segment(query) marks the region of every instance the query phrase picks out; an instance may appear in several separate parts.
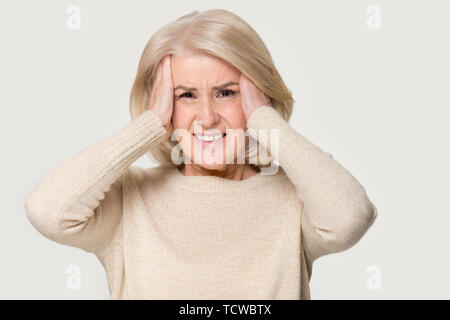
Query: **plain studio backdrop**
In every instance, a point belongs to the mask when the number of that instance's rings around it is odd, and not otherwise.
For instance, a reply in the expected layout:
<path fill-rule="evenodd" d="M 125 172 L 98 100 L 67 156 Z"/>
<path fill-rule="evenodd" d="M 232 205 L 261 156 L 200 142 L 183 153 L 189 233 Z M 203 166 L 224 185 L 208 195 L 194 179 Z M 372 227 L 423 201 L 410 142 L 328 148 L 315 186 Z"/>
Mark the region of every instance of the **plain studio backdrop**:
<path fill-rule="evenodd" d="M 26 218 L 23 200 L 40 179 L 63 160 L 129 124 L 128 98 L 143 48 L 155 31 L 169 22 L 194 10 L 225 9 L 238 14 L 258 32 L 268 47 L 277 67 L 296 100 L 290 126 L 328 152 L 361 182 L 378 211 L 378 218 L 360 242 L 346 251 L 320 258 L 314 263 L 311 283 L 311 299 L 448 299 L 450 261 L 448 247 L 450 241 L 449 174 L 450 65 L 449 58 L 450 5 L 448 1 L 362 1 L 231 1 L 2 1 L 0 5 L 0 72 L 2 203 L 0 281 L 0 299 L 109 299 L 105 270 L 95 255 L 50 241 L 35 230 Z M 141 157 L 132 165 L 144 167 L 155 166 L 147 157 Z"/>

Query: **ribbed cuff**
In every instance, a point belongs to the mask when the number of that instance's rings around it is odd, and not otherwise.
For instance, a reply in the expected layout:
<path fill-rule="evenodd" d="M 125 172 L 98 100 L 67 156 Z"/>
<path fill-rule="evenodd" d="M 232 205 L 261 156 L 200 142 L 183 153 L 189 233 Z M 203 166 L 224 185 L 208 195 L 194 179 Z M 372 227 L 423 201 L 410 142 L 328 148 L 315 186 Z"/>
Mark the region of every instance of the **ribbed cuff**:
<path fill-rule="evenodd" d="M 247 128 L 262 129 L 267 129 L 276 127 L 280 127 L 281 123 L 285 121 L 278 112 L 277 110 L 270 106 L 262 106 L 253 111 L 249 118 L 247 122 Z"/>
<path fill-rule="evenodd" d="M 122 163 L 126 166 L 145 153 L 150 146 L 160 143 L 164 138 L 166 131 L 163 121 L 160 116 L 151 110 L 147 110 L 129 124 L 112 136 L 108 137 L 109 143 L 104 144 L 103 155 L 111 160 L 111 165 Z"/>

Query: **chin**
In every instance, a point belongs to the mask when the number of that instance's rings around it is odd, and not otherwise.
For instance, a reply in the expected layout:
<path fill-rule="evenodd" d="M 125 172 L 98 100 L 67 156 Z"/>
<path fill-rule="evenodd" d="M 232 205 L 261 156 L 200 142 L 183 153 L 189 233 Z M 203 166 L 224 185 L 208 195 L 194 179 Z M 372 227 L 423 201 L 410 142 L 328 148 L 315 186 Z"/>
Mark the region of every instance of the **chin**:
<path fill-rule="evenodd" d="M 216 159 L 212 158 L 207 159 L 207 155 L 203 155 L 203 159 L 201 154 L 199 156 L 194 159 L 189 158 L 189 161 L 185 163 L 187 164 L 194 165 L 208 171 L 214 171 L 221 172 L 226 171 L 228 167 L 228 166 L 231 165 L 226 163 L 226 158 L 220 160 L 220 159 L 216 161 Z M 195 159 L 202 159 L 201 161 L 196 161 Z"/>
<path fill-rule="evenodd" d="M 227 166 L 227 164 L 209 164 L 203 163 L 198 165 L 207 170 L 225 171 Z"/>
<path fill-rule="evenodd" d="M 236 159 L 232 159 L 231 163 L 227 163 L 227 159 L 231 159 L 231 156 L 228 156 L 224 148 L 220 154 L 214 152 L 210 152 L 203 149 L 199 152 L 195 153 L 194 162 L 190 162 L 201 167 L 208 170 L 212 170 L 225 171 L 229 165 L 235 163 Z"/>

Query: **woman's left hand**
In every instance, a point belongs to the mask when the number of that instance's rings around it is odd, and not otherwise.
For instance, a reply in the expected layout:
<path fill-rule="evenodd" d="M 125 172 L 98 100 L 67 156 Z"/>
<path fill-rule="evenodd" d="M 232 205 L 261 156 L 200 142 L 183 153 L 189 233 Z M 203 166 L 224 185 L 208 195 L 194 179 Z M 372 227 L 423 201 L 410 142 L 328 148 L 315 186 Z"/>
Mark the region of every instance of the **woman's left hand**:
<path fill-rule="evenodd" d="M 241 100 L 241 104 L 242 108 L 246 121 L 249 119 L 251 114 L 257 109 L 262 106 L 267 105 L 271 105 L 270 101 L 266 95 L 249 79 L 241 72 L 239 83 Z"/>

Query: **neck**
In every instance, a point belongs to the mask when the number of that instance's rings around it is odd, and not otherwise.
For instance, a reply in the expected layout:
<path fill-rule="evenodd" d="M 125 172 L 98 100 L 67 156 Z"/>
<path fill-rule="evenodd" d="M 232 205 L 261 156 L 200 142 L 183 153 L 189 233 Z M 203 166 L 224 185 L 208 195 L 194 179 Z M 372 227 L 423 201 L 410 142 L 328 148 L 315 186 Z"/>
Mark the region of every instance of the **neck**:
<path fill-rule="evenodd" d="M 185 164 L 180 171 L 183 175 L 188 176 L 214 176 L 234 180 L 242 180 L 252 176 L 259 172 L 251 166 L 247 164 L 231 164 L 219 169 L 211 169 L 205 168 L 196 164 Z"/>

